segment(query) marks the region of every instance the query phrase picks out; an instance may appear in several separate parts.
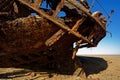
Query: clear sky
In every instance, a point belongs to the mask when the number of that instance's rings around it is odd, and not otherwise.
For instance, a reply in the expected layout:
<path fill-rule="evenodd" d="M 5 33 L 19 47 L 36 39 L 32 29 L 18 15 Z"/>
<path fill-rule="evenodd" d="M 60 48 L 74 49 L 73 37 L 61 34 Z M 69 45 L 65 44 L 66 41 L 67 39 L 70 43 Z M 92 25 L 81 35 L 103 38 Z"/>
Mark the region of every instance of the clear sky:
<path fill-rule="evenodd" d="M 108 21 L 109 24 L 110 20 L 113 22 L 107 27 L 107 30 L 111 32 L 112 33 L 112 37 L 111 38 L 109 33 L 107 33 L 107 36 L 101 41 L 97 47 L 89 48 L 89 49 L 87 48 L 79 49 L 78 54 L 119 54 L 120 56 L 120 0 L 98 0 L 99 3 L 95 2 L 95 5 L 92 9 L 93 12 L 97 10 L 98 11 L 104 12 L 102 13 L 106 16 L 107 16 L 106 13 L 106 11 L 109 15 L 110 13 L 110 12 L 113 8 L 114 12 L 114 13 Z M 102 6 L 105 10 L 105 11 L 100 7 Z M 87 0 L 91 2 L 93 0 Z M 101 5 L 98 4 L 100 3 Z"/>

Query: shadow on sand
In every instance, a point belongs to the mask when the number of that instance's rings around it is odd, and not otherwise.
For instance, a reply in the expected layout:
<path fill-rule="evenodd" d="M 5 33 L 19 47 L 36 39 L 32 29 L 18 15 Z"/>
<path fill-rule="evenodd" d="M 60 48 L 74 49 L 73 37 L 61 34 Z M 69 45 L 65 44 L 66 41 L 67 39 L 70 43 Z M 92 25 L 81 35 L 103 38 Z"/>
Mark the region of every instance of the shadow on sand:
<path fill-rule="evenodd" d="M 108 66 L 107 61 L 106 62 L 103 58 L 97 57 L 92 57 L 80 56 L 79 58 L 84 68 L 84 72 L 85 71 L 87 76 L 91 74 L 96 74 L 100 72 L 101 71 L 106 70 Z"/>
<path fill-rule="evenodd" d="M 8 71 L 6 71 L 3 73 L 0 72 L 0 79 L 10 79 L 19 77 L 26 76 L 26 74 L 30 73 L 31 72 L 46 73 L 47 73 L 49 77 L 53 77 L 53 73 L 59 73 L 60 75 L 59 70 L 53 69 L 45 69 L 43 70 L 39 69 L 38 62 L 36 62 L 29 64 L 25 65 L 17 66 L 18 67 L 14 69 L 21 68 L 23 69 L 21 70 L 14 70 L 10 72 Z M 82 65 L 87 76 L 91 74 L 95 74 L 100 72 L 101 71 L 105 70 L 108 66 L 106 61 L 102 58 L 97 57 L 93 57 L 79 56 L 78 58 L 82 64 Z M 72 73 L 67 73 L 63 71 L 62 74 L 68 75 Z M 5 68 L 0 68 L 0 69 L 4 69 Z"/>

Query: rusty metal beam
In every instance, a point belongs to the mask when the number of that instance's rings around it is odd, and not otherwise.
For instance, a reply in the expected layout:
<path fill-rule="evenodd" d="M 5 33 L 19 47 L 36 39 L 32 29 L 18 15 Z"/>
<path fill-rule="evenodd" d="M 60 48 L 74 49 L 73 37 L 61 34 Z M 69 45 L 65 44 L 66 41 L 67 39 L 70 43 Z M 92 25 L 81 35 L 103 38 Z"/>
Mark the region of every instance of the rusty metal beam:
<path fill-rule="evenodd" d="M 60 12 L 61 8 L 63 8 L 64 4 L 64 0 L 61 0 L 57 6 L 55 11 L 54 12 L 52 16 L 55 17 L 57 16 L 58 12 Z"/>
<path fill-rule="evenodd" d="M 0 12 L 0 15 L 7 15 L 9 13 L 7 12 Z"/>
<path fill-rule="evenodd" d="M 81 10 L 86 14 L 98 24 L 102 29 L 106 31 L 106 29 L 105 29 L 103 24 L 98 20 L 94 17 L 92 16 L 91 15 L 89 9 L 87 9 L 81 4 L 76 2 L 76 0 L 67 0 L 67 1 L 76 7 Z"/>
<path fill-rule="evenodd" d="M 47 40 L 46 40 L 45 44 L 48 46 L 50 46 L 60 39 L 65 33 L 65 31 L 61 29 L 59 30 L 52 36 Z M 86 18 L 87 17 L 83 17 L 77 21 L 76 22 L 76 23 L 72 28 L 73 31 L 77 32 L 77 30 L 82 23 L 83 23 Z"/>
<path fill-rule="evenodd" d="M 75 43 L 77 43 L 74 49 L 73 48 L 73 52 L 72 59 L 74 60 L 76 56 L 77 51 L 78 53 L 79 46 L 82 42 L 84 40 L 79 40 L 79 41 Z"/>
<path fill-rule="evenodd" d="M 74 26 L 72 28 L 73 31 L 77 31 L 79 27 L 86 19 L 87 18 L 83 16 L 82 18 L 78 20 Z"/>
<path fill-rule="evenodd" d="M 34 0 L 34 3 L 31 3 L 31 5 L 39 9 L 41 5 L 43 0 Z"/>
<path fill-rule="evenodd" d="M 66 31 L 65 31 L 61 29 L 59 30 L 53 35 L 48 39 L 47 39 L 45 43 L 47 46 L 51 46 L 52 45 L 57 41 L 64 35 Z"/>
<path fill-rule="evenodd" d="M 32 9 L 38 13 L 40 15 L 54 23 L 63 29 L 69 32 L 75 36 L 79 38 L 93 46 L 97 46 L 95 44 L 91 42 L 86 38 L 80 34 L 72 30 L 66 25 L 61 23 L 61 22 L 54 18 L 48 15 L 43 11 L 36 8 L 35 8 L 29 4 L 22 0 L 18 0 L 20 3 Z"/>

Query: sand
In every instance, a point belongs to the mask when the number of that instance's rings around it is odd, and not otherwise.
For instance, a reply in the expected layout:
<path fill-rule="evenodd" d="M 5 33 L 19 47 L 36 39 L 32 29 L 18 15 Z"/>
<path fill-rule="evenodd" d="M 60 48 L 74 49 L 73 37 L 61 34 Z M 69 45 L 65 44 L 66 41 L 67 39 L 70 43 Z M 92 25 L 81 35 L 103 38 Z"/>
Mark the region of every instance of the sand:
<path fill-rule="evenodd" d="M 108 55 L 104 56 L 106 55 L 102 56 L 94 56 L 96 57 L 103 58 L 106 62 L 106 69 L 105 67 L 105 63 L 100 62 L 102 63 L 99 65 L 99 69 L 102 68 L 104 69 L 99 72 L 94 74 L 91 74 L 87 77 L 99 78 L 97 79 L 104 80 L 120 80 L 120 55 L 115 55 L 117 56 L 113 55 L 109 56 Z"/>
<path fill-rule="evenodd" d="M 101 56 L 95 55 L 83 55 L 79 57 L 84 67 L 84 69 L 86 73 L 87 78 L 89 78 L 86 80 L 120 80 L 120 55 L 99 55 Z M 51 73 L 50 71 L 46 72 L 38 71 L 37 72 L 29 69 L 21 68 L 0 68 L 0 80 L 81 80 L 80 78 L 73 75 L 67 75 L 63 74 Z"/>

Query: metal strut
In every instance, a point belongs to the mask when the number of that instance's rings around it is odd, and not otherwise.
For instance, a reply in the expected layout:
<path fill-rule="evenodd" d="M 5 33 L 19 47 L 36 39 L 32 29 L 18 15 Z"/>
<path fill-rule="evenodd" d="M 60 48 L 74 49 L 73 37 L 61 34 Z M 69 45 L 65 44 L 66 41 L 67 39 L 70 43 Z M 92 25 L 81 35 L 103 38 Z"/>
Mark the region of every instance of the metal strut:
<path fill-rule="evenodd" d="M 61 28 L 69 32 L 75 36 L 79 38 L 93 46 L 97 46 L 95 44 L 91 42 L 86 38 L 80 34 L 76 32 L 71 29 L 66 25 L 60 22 L 56 19 L 55 18 L 48 15 L 43 11 L 36 8 L 35 8 L 29 4 L 22 0 L 18 0 L 20 3 L 26 6 L 27 6 L 37 12 L 38 14 L 51 21 L 57 25 Z"/>
<path fill-rule="evenodd" d="M 105 31 L 107 30 L 105 29 L 103 24 L 100 24 L 102 23 L 95 18 L 96 17 L 91 16 L 90 11 L 87 9 L 81 4 L 80 4 L 73 0 L 67 0 L 68 2 L 72 4 L 76 7 L 81 10 L 86 14 L 88 15 L 86 16 L 88 16 L 92 19 Z"/>

